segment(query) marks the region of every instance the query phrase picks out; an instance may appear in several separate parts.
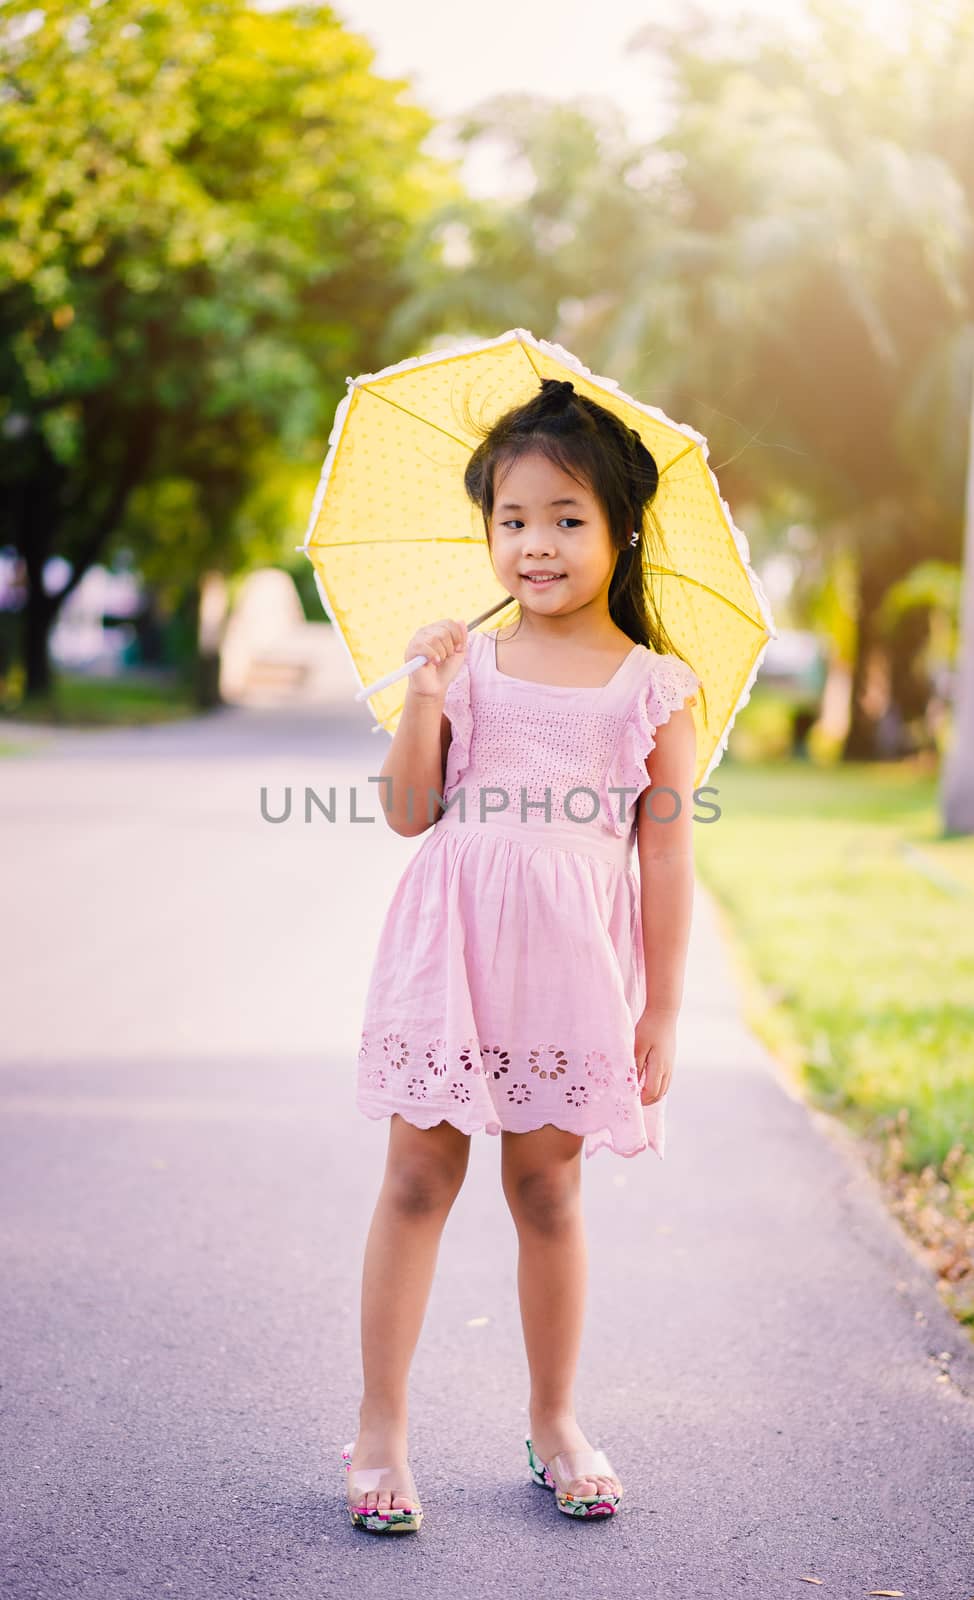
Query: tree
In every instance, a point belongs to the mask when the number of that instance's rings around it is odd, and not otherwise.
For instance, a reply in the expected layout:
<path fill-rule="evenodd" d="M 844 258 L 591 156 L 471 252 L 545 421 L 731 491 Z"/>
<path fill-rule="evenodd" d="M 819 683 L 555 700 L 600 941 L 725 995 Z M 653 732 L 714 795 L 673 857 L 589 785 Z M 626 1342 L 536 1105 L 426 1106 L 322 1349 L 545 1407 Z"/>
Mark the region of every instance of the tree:
<path fill-rule="evenodd" d="M 803 519 L 818 530 L 823 571 L 851 550 L 857 575 L 853 716 L 846 756 L 878 754 L 874 716 L 859 694 L 874 653 L 891 648 L 882 623 L 890 587 L 926 560 L 959 561 L 974 268 L 974 114 L 966 86 L 974 76 L 974 18 L 957 3 L 913 15 L 908 50 L 865 29 L 857 9 L 834 0 L 812 0 L 807 31 L 799 41 L 763 21 L 728 33 L 703 14 L 680 12 L 635 37 L 668 76 L 669 127 L 644 149 L 627 141 L 608 106 L 551 107 L 527 95 L 489 102 L 459 122 L 460 138 L 505 140 L 516 172 L 532 179 L 526 197 L 452 210 L 448 226 L 465 231 L 466 257 L 454 270 L 424 254 L 418 293 L 396 313 L 414 335 L 442 318 L 479 329 L 477 306 L 508 305 L 504 320 L 549 329 L 587 362 L 706 434 L 730 504 L 805 504 Z"/>
<path fill-rule="evenodd" d="M 957 423 L 972 305 L 972 160 L 970 147 L 946 135 L 953 117 L 972 122 L 961 59 L 974 71 L 971 18 L 958 8 L 912 15 L 907 50 L 867 30 L 857 8 L 816 0 L 801 47 L 763 31 L 742 35 L 721 53 L 696 36 L 666 34 L 676 89 L 676 118 L 662 143 L 676 164 L 672 215 L 683 216 L 683 238 L 672 241 L 673 263 L 683 260 L 691 344 L 701 359 L 687 361 L 686 377 L 732 397 L 733 411 L 768 427 L 769 442 L 749 445 L 737 467 L 761 495 L 785 481 L 802 488 L 825 540 L 853 547 L 858 571 L 858 621 L 848 757 L 877 754 L 874 719 L 860 694 L 873 654 L 887 646 L 880 620 L 888 590 L 922 561 L 959 559 L 963 460 Z"/>
<path fill-rule="evenodd" d="M 9 0 L 0 14 L 4 83 L 0 104 L 0 487 L 0 537 L 22 552 L 29 582 L 23 645 L 29 694 L 48 691 L 47 634 L 59 608 L 90 567 L 122 534 L 179 588 L 208 568 L 229 568 L 241 555 L 235 515 L 271 451 L 301 460 L 310 439 L 319 455 L 345 375 L 368 366 L 403 288 L 398 262 L 411 231 L 430 205 L 441 205 L 458 191 L 449 168 L 419 151 L 432 123 L 423 109 L 398 101 L 403 84 L 372 76 L 368 43 L 345 31 L 325 4 L 296 4 L 265 14 L 238 0 L 47 0 Z M 71 563 L 71 577 L 57 594 L 44 594 L 44 563 L 57 551 Z"/>

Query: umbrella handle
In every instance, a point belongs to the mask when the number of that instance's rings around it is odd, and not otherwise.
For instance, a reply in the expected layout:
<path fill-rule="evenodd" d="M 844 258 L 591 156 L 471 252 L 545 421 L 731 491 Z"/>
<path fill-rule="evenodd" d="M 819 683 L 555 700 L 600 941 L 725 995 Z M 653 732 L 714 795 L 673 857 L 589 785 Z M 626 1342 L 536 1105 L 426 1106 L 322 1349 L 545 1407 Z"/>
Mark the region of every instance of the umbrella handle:
<path fill-rule="evenodd" d="M 419 667 L 428 663 L 429 658 L 421 654 L 417 654 L 379 679 L 357 691 L 354 697 L 356 701 L 361 701 L 405 676 L 409 675 Z M 467 623 L 468 633 L 488 618 L 509 604 L 513 597 L 509 595 L 502 600 Z M 377 724 L 371 731 L 376 731 L 383 725 Z"/>
<path fill-rule="evenodd" d="M 428 658 L 420 653 L 404 663 L 397 668 L 357 691 L 354 697 L 357 702 L 367 698 L 381 689 L 390 685 L 402 677 L 410 674 L 419 667 L 428 663 Z"/>

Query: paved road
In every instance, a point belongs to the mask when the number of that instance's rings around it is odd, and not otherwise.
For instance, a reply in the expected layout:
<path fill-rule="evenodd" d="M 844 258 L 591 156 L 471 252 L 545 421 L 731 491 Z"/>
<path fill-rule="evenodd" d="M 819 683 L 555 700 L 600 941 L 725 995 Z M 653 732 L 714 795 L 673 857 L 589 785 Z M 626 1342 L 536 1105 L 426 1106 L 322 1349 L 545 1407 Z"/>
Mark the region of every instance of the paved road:
<path fill-rule="evenodd" d="M 13 1599 L 186 1600 L 543 1596 L 786 1597 L 815 1591 L 842 1600 L 890 1589 L 914 1600 L 965 1600 L 974 1595 L 974 1358 L 832 1123 L 806 1109 L 741 1024 L 711 902 L 699 891 L 665 1162 L 597 1155 L 584 1170 L 591 1245 L 590 1302 L 579 1394 L 582 1423 L 608 1448 L 628 1487 L 623 1512 L 611 1524 L 573 1525 L 526 1476 L 524 1454 L 526 1380 L 515 1301 L 514 1231 L 498 1186 L 498 1142 L 482 1134 L 449 1226 L 414 1375 L 412 1456 L 428 1517 L 419 1538 L 385 1542 L 351 1530 L 342 1508 L 339 1450 L 355 1428 L 359 1267 L 387 1134 L 353 1109 L 353 1060 L 372 947 L 394 880 L 418 843 L 347 819 L 349 784 L 366 815 L 386 736 L 371 736 L 356 712 L 230 710 L 193 724 L 43 739 L 33 753 L 0 760 L 6 987 L 0 1130 L 2 1596 Z M 325 798 L 334 783 L 339 821 L 301 820 L 304 786 Z M 274 810 L 292 785 L 292 819 L 275 825 L 260 818 L 261 786 Z"/>

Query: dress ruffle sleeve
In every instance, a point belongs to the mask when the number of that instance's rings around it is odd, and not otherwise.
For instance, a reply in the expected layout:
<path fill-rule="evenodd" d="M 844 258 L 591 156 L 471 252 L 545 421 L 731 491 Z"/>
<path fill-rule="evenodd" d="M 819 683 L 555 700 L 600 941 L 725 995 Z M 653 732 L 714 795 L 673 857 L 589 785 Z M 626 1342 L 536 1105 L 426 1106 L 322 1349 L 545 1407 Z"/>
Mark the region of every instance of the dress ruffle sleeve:
<path fill-rule="evenodd" d="M 473 723 L 470 691 L 469 642 L 468 659 L 448 687 L 444 700 L 443 711 L 450 721 L 452 730 L 444 778 L 443 800 L 447 800 L 469 765 Z"/>
<path fill-rule="evenodd" d="M 655 730 L 668 721 L 673 711 L 697 703 L 696 690 L 699 686 L 699 678 L 681 658 L 670 654 L 653 654 L 647 674 L 638 691 L 610 763 L 603 790 L 603 802 L 616 834 L 626 835 L 632 826 L 633 810 L 639 794 L 650 785 L 645 764 L 648 755 L 655 747 Z M 609 791 L 621 789 L 631 791 L 624 794 Z"/>

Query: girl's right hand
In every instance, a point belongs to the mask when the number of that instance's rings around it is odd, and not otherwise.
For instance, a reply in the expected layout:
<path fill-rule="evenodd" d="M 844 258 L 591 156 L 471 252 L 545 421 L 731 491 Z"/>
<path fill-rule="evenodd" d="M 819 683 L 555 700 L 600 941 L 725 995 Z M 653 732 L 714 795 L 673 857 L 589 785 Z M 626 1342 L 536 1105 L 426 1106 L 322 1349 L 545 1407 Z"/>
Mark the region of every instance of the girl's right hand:
<path fill-rule="evenodd" d="M 457 675 L 465 663 L 468 638 L 467 624 L 462 620 L 444 619 L 419 628 L 407 643 L 404 655 L 404 662 L 421 653 L 428 658 L 427 664 L 415 669 L 407 678 L 407 692 L 420 697 L 443 698 L 450 683 Z"/>

